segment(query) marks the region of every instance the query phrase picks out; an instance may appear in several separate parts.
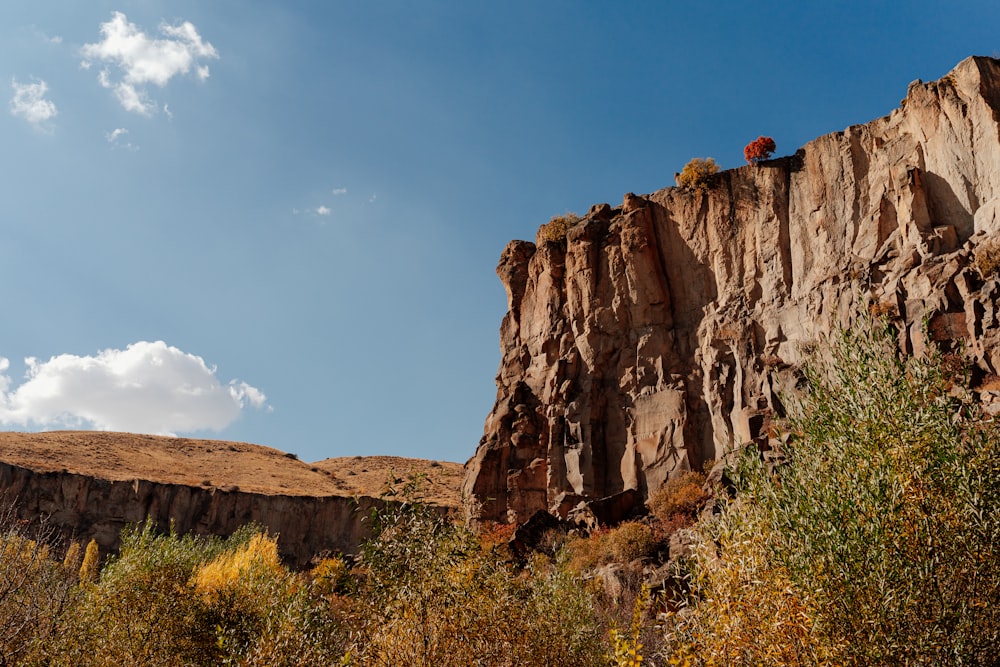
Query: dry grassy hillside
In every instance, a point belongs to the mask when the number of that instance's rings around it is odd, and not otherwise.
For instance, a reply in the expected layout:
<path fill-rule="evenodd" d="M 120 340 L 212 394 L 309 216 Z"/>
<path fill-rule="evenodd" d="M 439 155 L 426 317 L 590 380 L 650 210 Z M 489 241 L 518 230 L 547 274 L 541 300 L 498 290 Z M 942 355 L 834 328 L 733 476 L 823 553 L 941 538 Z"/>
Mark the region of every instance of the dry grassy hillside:
<path fill-rule="evenodd" d="M 112 481 L 145 480 L 162 483 L 224 488 L 236 487 L 245 492 L 302 496 L 328 496 L 379 495 L 391 486 L 399 490 L 410 480 L 422 477 L 420 498 L 436 504 L 458 506 L 462 464 L 385 456 L 332 458 L 312 464 L 297 460 L 295 456 L 272 448 L 248 443 L 153 436 L 114 432 L 56 431 L 36 433 L 0 432 L 0 461 L 41 472 L 68 472 Z"/>

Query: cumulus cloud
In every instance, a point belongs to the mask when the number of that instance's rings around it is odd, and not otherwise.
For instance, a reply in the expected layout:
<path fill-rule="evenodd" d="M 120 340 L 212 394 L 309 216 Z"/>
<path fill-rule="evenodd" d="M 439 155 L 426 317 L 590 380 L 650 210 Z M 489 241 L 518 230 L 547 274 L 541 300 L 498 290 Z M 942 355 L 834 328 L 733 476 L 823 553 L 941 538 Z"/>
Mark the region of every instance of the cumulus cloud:
<path fill-rule="evenodd" d="M 315 211 L 317 215 L 323 216 L 327 216 L 331 214 L 331 209 L 324 205 L 320 205 Z"/>
<path fill-rule="evenodd" d="M 10 102 L 10 112 L 13 116 L 22 118 L 38 128 L 42 128 L 46 122 L 55 117 L 58 113 L 56 106 L 52 101 L 45 99 L 48 89 L 47 83 L 43 80 L 38 80 L 34 83 L 21 84 L 13 77 L 11 83 L 14 95 Z"/>
<path fill-rule="evenodd" d="M 147 88 L 150 84 L 163 88 L 173 77 L 194 71 L 196 77 L 204 82 L 209 76 L 209 68 L 201 60 L 219 58 L 218 53 L 211 43 L 204 41 L 193 24 L 187 21 L 177 25 L 161 24 L 159 28 L 162 38 L 151 37 L 130 21 L 123 12 L 113 12 L 111 20 L 100 25 L 101 42 L 84 45 L 81 51 L 87 69 L 93 61 L 105 64 L 98 77 L 100 85 L 113 91 L 120 104 L 127 110 L 147 116 L 157 110 L 157 104 L 149 98 Z M 119 76 L 113 77 L 107 66 L 115 67 Z"/>
<path fill-rule="evenodd" d="M 348 191 L 346 187 L 337 187 L 332 190 L 332 194 L 336 196 L 345 195 Z"/>
<path fill-rule="evenodd" d="M 93 356 L 57 355 L 44 362 L 32 357 L 24 359 L 27 369 L 24 381 L 15 388 L 7 373 L 10 361 L 0 356 L 0 425 L 48 428 L 79 428 L 123 431 L 167 435 L 208 430 L 219 431 L 237 419 L 245 408 L 267 409 L 266 397 L 262 391 L 246 383 L 234 380 L 222 385 L 216 376 L 216 368 L 207 366 L 203 359 L 160 341 L 150 342 L 141 341 L 127 346 L 125 350 L 107 349 Z"/>

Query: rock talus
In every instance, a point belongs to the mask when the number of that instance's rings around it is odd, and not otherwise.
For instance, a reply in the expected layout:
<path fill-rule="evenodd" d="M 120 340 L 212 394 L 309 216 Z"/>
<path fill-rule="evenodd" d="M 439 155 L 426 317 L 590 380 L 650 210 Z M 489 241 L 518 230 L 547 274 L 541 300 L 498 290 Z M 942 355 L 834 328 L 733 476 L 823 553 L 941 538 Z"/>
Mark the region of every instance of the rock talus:
<path fill-rule="evenodd" d="M 977 250 L 1000 241 L 1000 60 L 972 56 L 939 81 L 911 83 L 900 107 L 881 119 L 818 138 L 791 156 L 716 174 L 703 192 L 670 187 L 645 197 L 628 194 L 620 207 L 596 206 L 568 232 L 565 242 L 510 242 L 496 270 L 507 291 L 508 309 L 500 329 L 502 359 L 497 377 L 497 398 L 475 455 L 467 464 L 463 492 L 478 519 L 521 522 L 538 510 L 554 508 L 567 498 L 600 498 L 633 488 L 645 496 L 676 471 L 698 466 L 740 444 L 766 435 L 769 415 L 781 411 L 780 395 L 807 345 L 844 326 L 866 308 L 890 316 L 900 327 L 900 344 L 906 352 L 921 353 L 929 336 L 947 346 L 960 342 L 979 379 L 1000 373 L 1000 285 L 994 275 L 981 276 L 974 261 Z"/>

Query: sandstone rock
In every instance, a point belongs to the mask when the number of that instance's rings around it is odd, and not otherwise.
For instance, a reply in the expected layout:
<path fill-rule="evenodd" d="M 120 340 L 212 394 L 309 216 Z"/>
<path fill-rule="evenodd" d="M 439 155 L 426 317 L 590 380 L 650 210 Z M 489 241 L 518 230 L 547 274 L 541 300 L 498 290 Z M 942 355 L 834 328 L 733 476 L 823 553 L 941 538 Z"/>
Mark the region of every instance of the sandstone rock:
<path fill-rule="evenodd" d="M 529 552 L 536 551 L 554 555 L 557 546 L 552 535 L 565 535 L 568 531 L 568 525 L 555 516 L 544 510 L 539 510 L 517 528 L 509 544 L 512 553 L 517 557 L 522 559 L 526 557 Z"/>
<path fill-rule="evenodd" d="M 1000 60 L 969 57 L 940 81 L 910 84 L 903 107 L 880 119 L 813 140 L 794 155 L 717 174 L 704 194 L 670 187 L 645 197 L 627 196 L 621 208 L 596 207 L 568 232 L 565 244 L 513 242 L 504 250 L 497 271 L 507 290 L 509 308 L 500 330 L 502 358 L 497 379 L 497 399 L 474 457 L 467 464 L 463 491 L 478 518 L 520 522 L 565 494 L 598 499 L 632 489 L 644 498 L 677 471 L 698 467 L 743 442 L 767 438 L 766 416 L 781 409 L 780 391 L 795 386 L 795 369 L 808 345 L 850 322 L 867 306 L 896 319 L 903 351 L 920 354 L 929 344 L 962 347 L 980 377 L 1000 372 L 1000 288 L 994 279 L 984 280 L 971 265 L 973 246 L 1000 231 Z M 926 339 L 923 321 L 936 322 Z"/>
<path fill-rule="evenodd" d="M 66 472 L 39 472 L 0 461 L 0 502 L 13 503 L 17 516 L 27 521 L 47 517 L 48 524 L 66 537 L 84 542 L 95 539 L 104 555 L 118 550 L 120 531 L 127 525 L 149 520 L 165 531 L 172 527 L 179 533 L 227 536 L 248 523 L 255 523 L 277 536 L 280 554 L 292 566 L 305 567 L 314 555 L 325 552 L 353 553 L 371 530 L 366 519 L 373 509 L 384 507 L 388 504 L 377 498 L 332 496 L 320 497 L 265 494 L 144 481 L 112 481 Z"/>
<path fill-rule="evenodd" d="M 669 541 L 669 556 L 670 560 L 676 560 L 691 556 L 693 552 L 693 548 L 697 541 L 697 535 L 690 529 L 680 529 L 671 534 Z"/>
<path fill-rule="evenodd" d="M 603 498 L 581 503 L 567 514 L 567 518 L 569 522 L 577 525 L 589 531 L 593 531 L 601 527 L 611 527 L 619 524 L 627 519 L 644 510 L 642 496 L 634 489 L 628 489 L 619 493 Z"/>
<path fill-rule="evenodd" d="M 638 591 L 644 581 L 643 565 L 639 560 L 627 564 L 613 563 L 600 567 L 593 571 L 591 577 L 599 581 L 607 597 L 617 602 L 621 600 L 626 593 Z"/>

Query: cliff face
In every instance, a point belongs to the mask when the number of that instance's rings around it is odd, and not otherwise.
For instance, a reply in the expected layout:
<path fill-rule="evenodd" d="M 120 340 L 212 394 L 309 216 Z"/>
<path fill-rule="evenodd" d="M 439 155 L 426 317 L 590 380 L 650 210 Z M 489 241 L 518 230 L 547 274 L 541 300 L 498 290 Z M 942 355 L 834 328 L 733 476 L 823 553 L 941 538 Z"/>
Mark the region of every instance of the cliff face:
<path fill-rule="evenodd" d="M 273 535 L 277 535 L 280 553 L 294 567 L 305 567 L 312 557 L 325 551 L 352 553 L 369 533 L 368 517 L 372 509 L 385 504 L 376 498 L 335 496 L 316 497 L 265 494 L 144 481 L 113 481 L 67 472 L 40 472 L 0 461 L 0 486 L 7 501 L 13 501 L 17 516 L 28 521 L 44 517 L 48 524 L 66 537 L 84 543 L 94 538 L 105 555 L 118 549 L 120 531 L 127 525 L 150 520 L 164 531 L 172 527 L 179 533 L 227 536 L 251 522 L 266 528 Z"/>
<path fill-rule="evenodd" d="M 391 457 L 353 457 L 305 463 L 279 450 L 248 443 L 164 437 L 125 433 L 61 431 L 34 433 L 0 432 L 0 512 L 11 506 L 20 520 L 43 520 L 65 537 L 83 542 L 95 539 L 105 554 L 117 550 L 121 528 L 149 519 L 164 531 L 172 525 L 177 532 L 227 536 L 251 521 L 278 536 L 279 551 L 290 564 L 301 567 L 323 551 L 353 553 L 369 534 L 371 510 L 386 505 L 392 487 L 401 489 L 419 480 L 420 486 L 406 500 L 419 500 L 446 514 L 458 505 L 457 484 L 460 473 L 458 464 Z"/>
<path fill-rule="evenodd" d="M 704 193 L 670 187 L 643 198 L 628 194 L 620 208 L 598 205 L 568 232 L 566 243 L 514 241 L 504 250 L 497 271 L 507 290 L 509 310 L 502 323 L 498 394 L 476 454 L 467 465 L 463 491 L 482 520 L 521 521 L 535 511 L 633 488 L 648 494 L 676 470 L 697 466 L 742 442 L 764 437 L 769 416 L 781 409 L 779 395 L 808 344 L 845 325 L 864 307 L 888 314 L 900 325 L 902 349 L 918 354 L 927 344 L 923 330 L 946 346 L 961 340 L 979 379 L 1000 370 L 1000 319 L 995 305 L 1000 289 L 996 277 L 979 275 L 973 255 L 1000 237 L 1000 60 L 968 58 L 938 82 L 911 84 L 901 108 L 880 119 L 814 140 L 789 157 L 718 173 Z"/>

